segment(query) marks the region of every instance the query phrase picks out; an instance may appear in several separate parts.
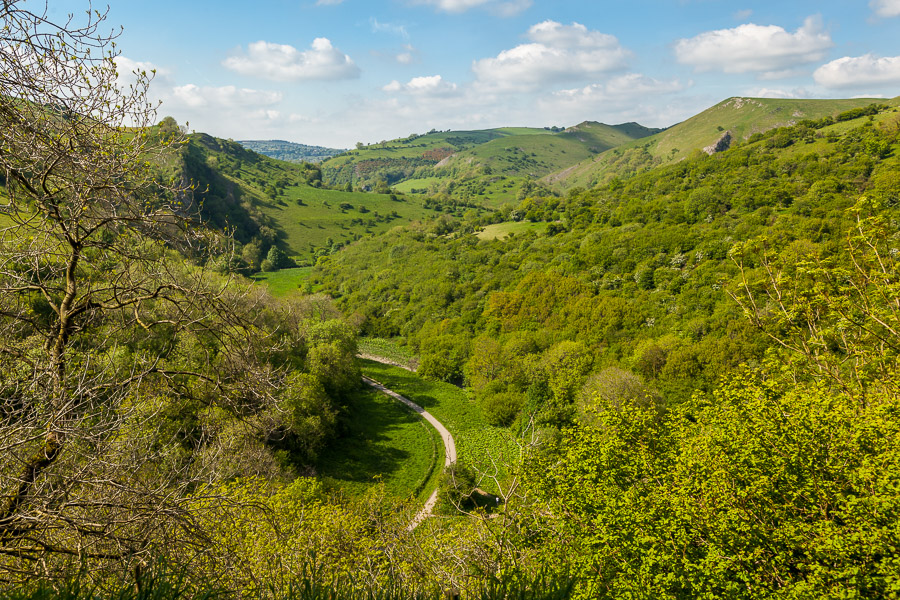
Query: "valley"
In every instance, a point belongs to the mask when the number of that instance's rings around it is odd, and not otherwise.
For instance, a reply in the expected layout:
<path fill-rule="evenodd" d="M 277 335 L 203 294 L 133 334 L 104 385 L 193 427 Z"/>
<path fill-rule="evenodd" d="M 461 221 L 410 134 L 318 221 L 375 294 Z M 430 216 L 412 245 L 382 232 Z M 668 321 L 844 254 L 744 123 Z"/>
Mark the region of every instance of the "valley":
<path fill-rule="evenodd" d="M 101 32 L 106 13 L 90 13 L 81 28 L 12 0 L 3 5 L 0 100 L 0 596 L 11 600 L 192 598 L 341 599 L 894 598 L 900 577 L 900 97 L 831 99 L 729 98 L 666 128 L 576 119 L 577 124 L 431 131 L 343 150 L 247 136 L 240 142 L 194 131 L 156 113 L 150 85 L 169 86 L 169 100 L 232 113 L 257 102 L 270 132 L 295 122 L 313 130 L 321 118 L 276 110 L 287 89 L 329 65 L 345 74 L 332 90 L 369 75 L 330 40 L 316 37 L 307 50 L 259 40 L 216 61 L 224 68 L 284 84 L 277 90 L 171 84 L 171 72 L 138 66 L 125 86 L 118 66 L 131 64 Z M 476 78 L 522 56 L 564 56 L 552 71 L 562 86 L 574 65 L 600 54 L 547 49 L 573 40 L 615 56 L 618 38 L 546 20 L 528 30 L 528 43 L 470 65 Z M 503 81 L 457 84 L 434 76 L 380 84 L 379 94 L 424 98 L 440 109 L 472 92 L 501 94 Z M 397 57 L 372 50 L 368 62 L 415 65 L 420 51 L 408 43 Z M 555 92 L 545 103 L 616 91 L 596 85 Z M 409 42 L 407 29 L 372 18 L 364 28 Z M 369 103 L 349 95 L 360 112 L 404 106 L 402 100 Z M 683 85 L 634 76 L 628 81 L 680 91 Z M 515 89 L 524 90 L 539 70 L 522 69 Z M 674 43 L 683 57 L 704 39 Z M 327 1 L 303 10 L 344 10 Z"/>

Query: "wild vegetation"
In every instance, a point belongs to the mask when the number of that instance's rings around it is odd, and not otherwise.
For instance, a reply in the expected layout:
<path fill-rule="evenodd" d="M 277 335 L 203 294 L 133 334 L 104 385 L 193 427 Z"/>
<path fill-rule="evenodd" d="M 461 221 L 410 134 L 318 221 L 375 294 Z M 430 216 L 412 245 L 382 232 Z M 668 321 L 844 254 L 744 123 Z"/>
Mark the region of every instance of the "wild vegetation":
<path fill-rule="evenodd" d="M 105 15 L 92 13 L 82 25 L 54 23 L 15 0 L 4 3 L 0 65 L 0 572 L 4 598 L 257 596 L 275 598 L 591 598 L 896 598 L 900 537 L 900 385 L 898 100 L 811 102 L 784 124 L 760 101 L 741 114 L 727 149 L 656 161 L 663 136 L 635 125 L 429 133 L 350 152 L 323 166 L 279 162 L 201 133 L 186 137 L 172 118 L 159 121 L 146 99 L 147 73 L 128 91 L 118 87 L 112 39 L 100 34 Z M 559 192 L 530 180 L 605 138 L 604 174 L 592 185 Z M 389 186 L 397 175 L 468 187 L 495 177 L 519 178 L 510 196 L 398 194 Z M 443 422 L 456 439 L 460 460 L 443 473 L 441 440 L 411 412 L 360 384 L 362 373 L 411 398 Z M 438 517 L 411 526 L 423 500 L 436 486 L 442 491 Z M 449 147 L 479 160 L 477 178 L 452 166 Z M 332 242 L 299 232 L 317 221 Z M 637 142 L 651 159 L 632 162 Z M 241 276 L 263 269 L 257 284 Z"/>

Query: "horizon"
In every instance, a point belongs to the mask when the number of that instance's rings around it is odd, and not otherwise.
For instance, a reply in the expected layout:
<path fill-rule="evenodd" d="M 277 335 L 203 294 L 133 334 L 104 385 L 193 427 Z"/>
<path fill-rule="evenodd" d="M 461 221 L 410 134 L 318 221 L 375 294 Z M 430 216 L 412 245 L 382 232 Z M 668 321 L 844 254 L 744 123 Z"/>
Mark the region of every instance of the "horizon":
<path fill-rule="evenodd" d="M 642 0 L 624 7 L 571 0 L 261 0 L 251 13 L 235 1 L 190 3 L 161 0 L 156 4 L 111 3 L 105 27 L 124 29 L 118 41 L 120 78 L 126 83 L 133 69 L 156 70 L 150 93 L 162 102 L 158 117 L 171 116 L 191 129 L 230 139 L 278 139 L 316 146 L 350 148 L 432 130 L 479 130 L 510 126 L 529 127 L 569 126 L 586 121 L 609 123 L 635 122 L 648 127 L 670 127 L 730 97 L 798 99 L 892 98 L 900 94 L 900 57 L 895 43 L 900 22 L 900 0 L 873 0 L 852 5 L 837 0 L 784 3 L 754 1 L 738 5 L 720 0 Z M 76 23 L 84 12 L 80 0 L 60 0 L 48 8 L 57 19 L 74 12 Z"/>

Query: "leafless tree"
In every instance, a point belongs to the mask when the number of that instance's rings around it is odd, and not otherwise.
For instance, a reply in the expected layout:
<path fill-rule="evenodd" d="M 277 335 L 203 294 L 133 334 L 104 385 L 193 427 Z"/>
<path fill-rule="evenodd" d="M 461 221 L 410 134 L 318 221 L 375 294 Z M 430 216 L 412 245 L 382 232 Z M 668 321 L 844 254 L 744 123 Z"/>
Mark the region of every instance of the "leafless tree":
<path fill-rule="evenodd" d="M 233 292 L 228 280 L 203 267 L 206 257 L 228 251 L 221 238 L 197 226 L 189 188 L 163 176 L 179 141 L 152 127 L 156 108 L 146 95 L 152 74 L 138 72 L 122 77 L 116 68 L 115 32 L 104 33 L 105 14 L 88 9 L 84 19 L 57 23 L 22 0 L 2 0 L 0 7 L 0 321 L 0 581 L 16 581 L 51 571 L 68 561 L 109 560 L 124 565 L 177 543 L 183 552 L 203 541 L 186 506 L 198 478 L 189 445 L 199 443 L 171 413 L 178 410 L 176 399 L 202 403 L 227 403 L 236 414 L 269 401 L 279 375 L 258 358 L 271 341 L 252 297 Z"/>

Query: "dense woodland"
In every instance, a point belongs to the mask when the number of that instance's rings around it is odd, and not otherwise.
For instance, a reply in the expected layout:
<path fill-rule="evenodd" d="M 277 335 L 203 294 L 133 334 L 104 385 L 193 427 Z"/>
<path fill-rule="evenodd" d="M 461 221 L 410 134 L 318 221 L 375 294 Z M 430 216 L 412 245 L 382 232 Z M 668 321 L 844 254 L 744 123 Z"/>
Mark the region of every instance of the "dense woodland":
<path fill-rule="evenodd" d="M 27 50 L 1 54 L 0 134 L 0 597 L 162 597 L 437 598 L 451 588 L 465 598 L 894 598 L 900 595 L 900 394 L 900 255 L 900 114 L 893 99 L 761 132 L 721 152 L 640 164 L 594 186 L 555 193 L 546 185 L 523 185 L 512 202 L 490 205 L 438 196 L 419 206 L 399 195 L 328 189 L 319 166 L 279 164 L 232 143 L 202 135 L 185 138 L 170 119 L 159 123 L 146 98 L 146 73 L 127 94 L 111 83 L 116 76 L 110 39 L 98 34 L 102 13 L 79 29 L 54 23 L 13 1 L 3 4 L 4 44 L 27 38 Z M 319 249 L 304 288 L 279 299 L 242 276 L 291 249 L 283 214 L 304 215 L 301 190 L 324 190 L 317 206 L 356 224 L 361 199 L 398 207 L 341 242 Z M 395 486 L 387 470 L 413 458 L 412 449 L 379 455 L 386 472 L 362 472 L 357 487 L 342 486 L 333 473 L 361 441 L 370 415 L 393 419 L 391 429 L 410 431 L 426 459 L 407 487 Z M 361 372 L 384 379 L 440 416 L 457 437 L 461 459 L 441 474 L 441 449 L 415 417 L 362 391 Z M 416 374 L 356 359 L 361 346 L 390 348 L 419 365 Z M 436 485 L 442 490 L 438 517 L 410 527 L 423 495 Z"/>

